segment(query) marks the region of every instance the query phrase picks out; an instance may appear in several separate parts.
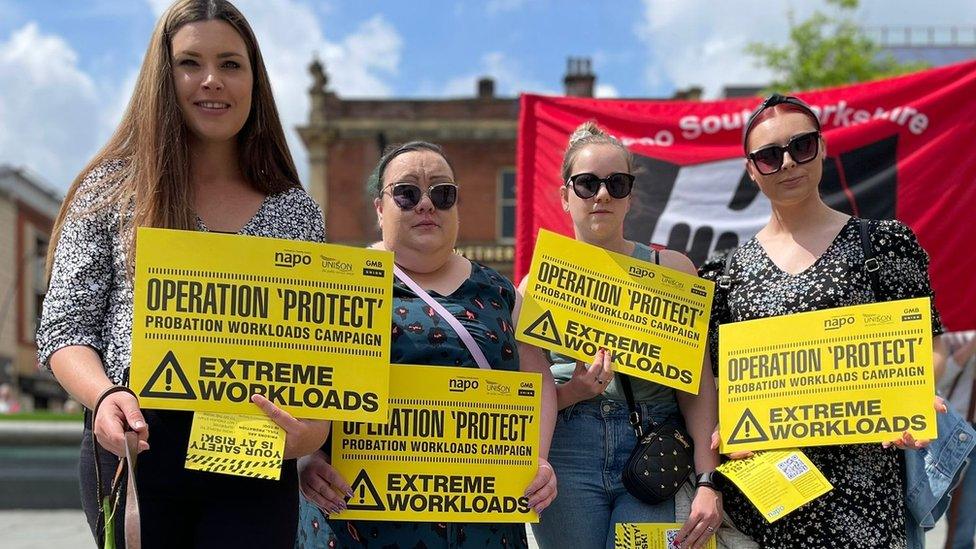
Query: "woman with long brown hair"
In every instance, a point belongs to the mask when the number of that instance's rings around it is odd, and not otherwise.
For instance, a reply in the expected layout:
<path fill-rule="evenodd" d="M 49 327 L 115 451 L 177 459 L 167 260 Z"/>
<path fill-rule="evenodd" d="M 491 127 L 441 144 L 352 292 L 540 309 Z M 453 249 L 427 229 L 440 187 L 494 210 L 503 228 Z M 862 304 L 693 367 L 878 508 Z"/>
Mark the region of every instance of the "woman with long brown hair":
<path fill-rule="evenodd" d="M 144 227 L 210 231 L 314 241 L 324 241 L 323 214 L 302 188 L 284 137 L 264 63 L 254 35 L 243 15 L 226 0 L 179 0 L 168 9 L 155 27 L 130 103 L 114 135 L 71 185 L 53 231 L 49 260 L 50 282 L 38 335 L 39 360 L 87 410 L 80 466 L 83 506 L 96 539 L 101 539 L 94 439 L 101 447 L 102 490 L 106 491 L 118 457 L 125 454 L 124 429 L 136 431 L 140 456 L 137 474 L 143 547 L 231 546 L 236 547 L 293 547 L 297 521 L 297 477 L 294 459 L 320 447 L 328 434 L 329 422 L 297 421 L 259 396 L 254 401 L 286 431 L 285 461 L 279 482 L 188 471 L 183 466 L 192 416 L 190 412 L 142 411 L 134 394 L 125 388 L 131 355 L 132 291 L 135 228 Z"/>

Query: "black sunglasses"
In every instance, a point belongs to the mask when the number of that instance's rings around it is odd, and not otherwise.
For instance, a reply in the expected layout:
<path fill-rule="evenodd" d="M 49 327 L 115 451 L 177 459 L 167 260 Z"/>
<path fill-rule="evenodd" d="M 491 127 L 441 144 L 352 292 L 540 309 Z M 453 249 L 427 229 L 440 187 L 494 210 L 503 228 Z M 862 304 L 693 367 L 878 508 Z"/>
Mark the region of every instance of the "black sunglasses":
<path fill-rule="evenodd" d="M 592 173 L 579 173 L 571 176 L 566 183 L 567 186 L 572 186 L 574 193 L 580 198 L 585 200 L 594 197 L 599 191 L 601 186 L 605 186 L 609 195 L 616 199 L 621 199 L 626 197 L 631 194 L 635 176 L 625 173 L 614 173 L 602 179 Z"/>
<path fill-rule="evenodd" d="M 383 192 L 389 192 L 394 202 L 403 210 L 410 210 L 416 207 L 421 201 L 424 195 L 428 196 L 434 207 L 440 210 L 448 210 L 456 204 L 458 193 L 458 186 L 453 183 L 440 183 L 432 185 L 423 191 L 418 185 L 411 183 L 396 183 L 387 187 L 389 191 L 384 190 Z"/>
<path fill-rule="evenodd" d="M 816 158 L 819 152 L 820 131 L 816 131 L 794 136 L 785 146 L 771 145 L 748 154 L 748 157 L 752 162 L 761 175 L 770 175 L 782 169 L 785 153 L 788 152 L 796 164 L 804 164 Z"/>

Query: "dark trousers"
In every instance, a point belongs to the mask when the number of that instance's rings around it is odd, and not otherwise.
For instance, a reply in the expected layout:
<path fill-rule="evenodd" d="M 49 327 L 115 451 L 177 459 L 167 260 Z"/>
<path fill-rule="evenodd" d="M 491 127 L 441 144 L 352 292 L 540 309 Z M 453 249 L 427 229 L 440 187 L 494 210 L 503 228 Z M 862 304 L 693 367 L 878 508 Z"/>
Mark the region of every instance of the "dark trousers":
<path fill-rule="evenodd" d="M 186 470 L 184 464 L 192 416 L 190 412 L 144 410 L 150 433 L 150 450 L 140 453 L 137 464 L 137 476 L 140 510 L 142 545 L 143 549 L 183 547 L 274 548 L 290 549 L 294 547 L 298 521 L 298 480 L 295 460 L 285 460 L 280 480 L 276 481 Z M 98 506 L 95 493 L 95 471 L 90 424 L 87 417 L 80 457 L 80 471 L 82 504 L 95 539 Z M 119 459 L 107 451 L 100 451 L 103 491 L 107 494 Z M 121 516 L 125 513 L 120 502 L 116 529 L 117 547 L 123 548 Z"/>

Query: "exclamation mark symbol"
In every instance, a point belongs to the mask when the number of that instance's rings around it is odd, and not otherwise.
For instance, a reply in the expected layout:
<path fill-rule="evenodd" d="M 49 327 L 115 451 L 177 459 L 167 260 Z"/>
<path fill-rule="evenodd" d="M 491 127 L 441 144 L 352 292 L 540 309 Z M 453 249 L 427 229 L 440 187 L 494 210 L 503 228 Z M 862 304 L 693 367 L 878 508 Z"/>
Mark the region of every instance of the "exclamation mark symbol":
<path fill-rule="evenodd" d="M 745 426 L 744 424 L 745 430 L 745 437 L 746 439 L 750 438 L 751 434 L 750 435 L 751 425 L 751 421 L 746 421 Z"/>
<path fill-rule="evenodd" d="M 165 383 L 166 383 L 165 387 L 166 391 L 172 391 L 172 376 L 173 372 L 171 368 L 167 368 L 165 371 Z"/>
<path fill-rule="evenodd" d="M 365 504 L 366 490 L 366 488 L 365 483 L 361 483 L 359 487 L 359 501 L 360 505 L 361 505 Z"/>
<path fill-rule="evenodd" d="M 542 336 L 547 336 L 547 334 L 548 322 L 543 322 L 541 328 Z"/>

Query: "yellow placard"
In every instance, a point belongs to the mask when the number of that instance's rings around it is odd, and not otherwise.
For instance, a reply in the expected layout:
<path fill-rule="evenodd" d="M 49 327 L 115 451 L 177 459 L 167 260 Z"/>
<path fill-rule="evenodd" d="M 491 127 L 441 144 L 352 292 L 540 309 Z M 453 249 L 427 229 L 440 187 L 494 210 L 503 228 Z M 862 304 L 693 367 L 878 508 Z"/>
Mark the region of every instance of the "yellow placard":
<path fill-rule="evenodd" d="M 316 243 L 201 232 L 139 228 L 137 238 L 131 375 L 129 385 L 138 394 L 142 407 L 228 413 L 261 414 L 249 397 L 260 393 L 295 417 L 371 421 L 386 418 L 392 299 L 392 253 Z"/>
<path fill-rule="evenodd" d="M 537 472 L 540 429 L 541 375 L 535 374 L 452 367 L 393 365 L 391 370 L 389 422 L 384 425 L 345 422 L 333 426 L 332 464 L 351 485 L 353 495 L 347 501 L 348 509 L 335 518 L 438 522 L 535 522 L 539 519 L 522 495 Z"/>
<path fill-rule="evenodd" d="M 540 229 L 536 244 L 515 336 L 520 341 L 558 352 L 589 363 L 601 346 L 612 352 L 615 371 L 652 381 L 697 395 L 709 320 L 714 283 L 695 276 L 619 254 Z"/>
<path fill-rule="evenodd" d="M 759 452 L 748 458 L 737 460 L 731 460 L 719 466 L 718 470 L 739 488 L 767 521 L 774 522 L 805 504 L 832 490 L 833 486 L 800 450 L 774 450 Z"/>
<path fill-rule="evenodd" d="M 185 463 L 185 469 L 265 479 L 278 480 L 280 476 L 286 435 L 285 431 L 267 417 L 232 414 L 198 412 L 193 414 L 193 418 Z"/>
<path fill-rule="evenodd" d="M 683 525 L 682 523 L 617 523 L 615 527 L 615 548 L 620 549 L 680 549 L 674 542 Z M 706 549 L 715 549 L 717 544 L 713 535 L 702 547 Z"/>
<path fill-rule="evenodd" d="M 932 359 L 932 342 L 929 298 L 912 299 L 847 307 L 721 325 L 720 330 L 719 369 L 719 405 L 722 452 L 858 443 L 874 443 L 896 440 L 907 430 L 917 439 L 934 439 L 937 435 L 933 400 L 935 392 Z"/>

